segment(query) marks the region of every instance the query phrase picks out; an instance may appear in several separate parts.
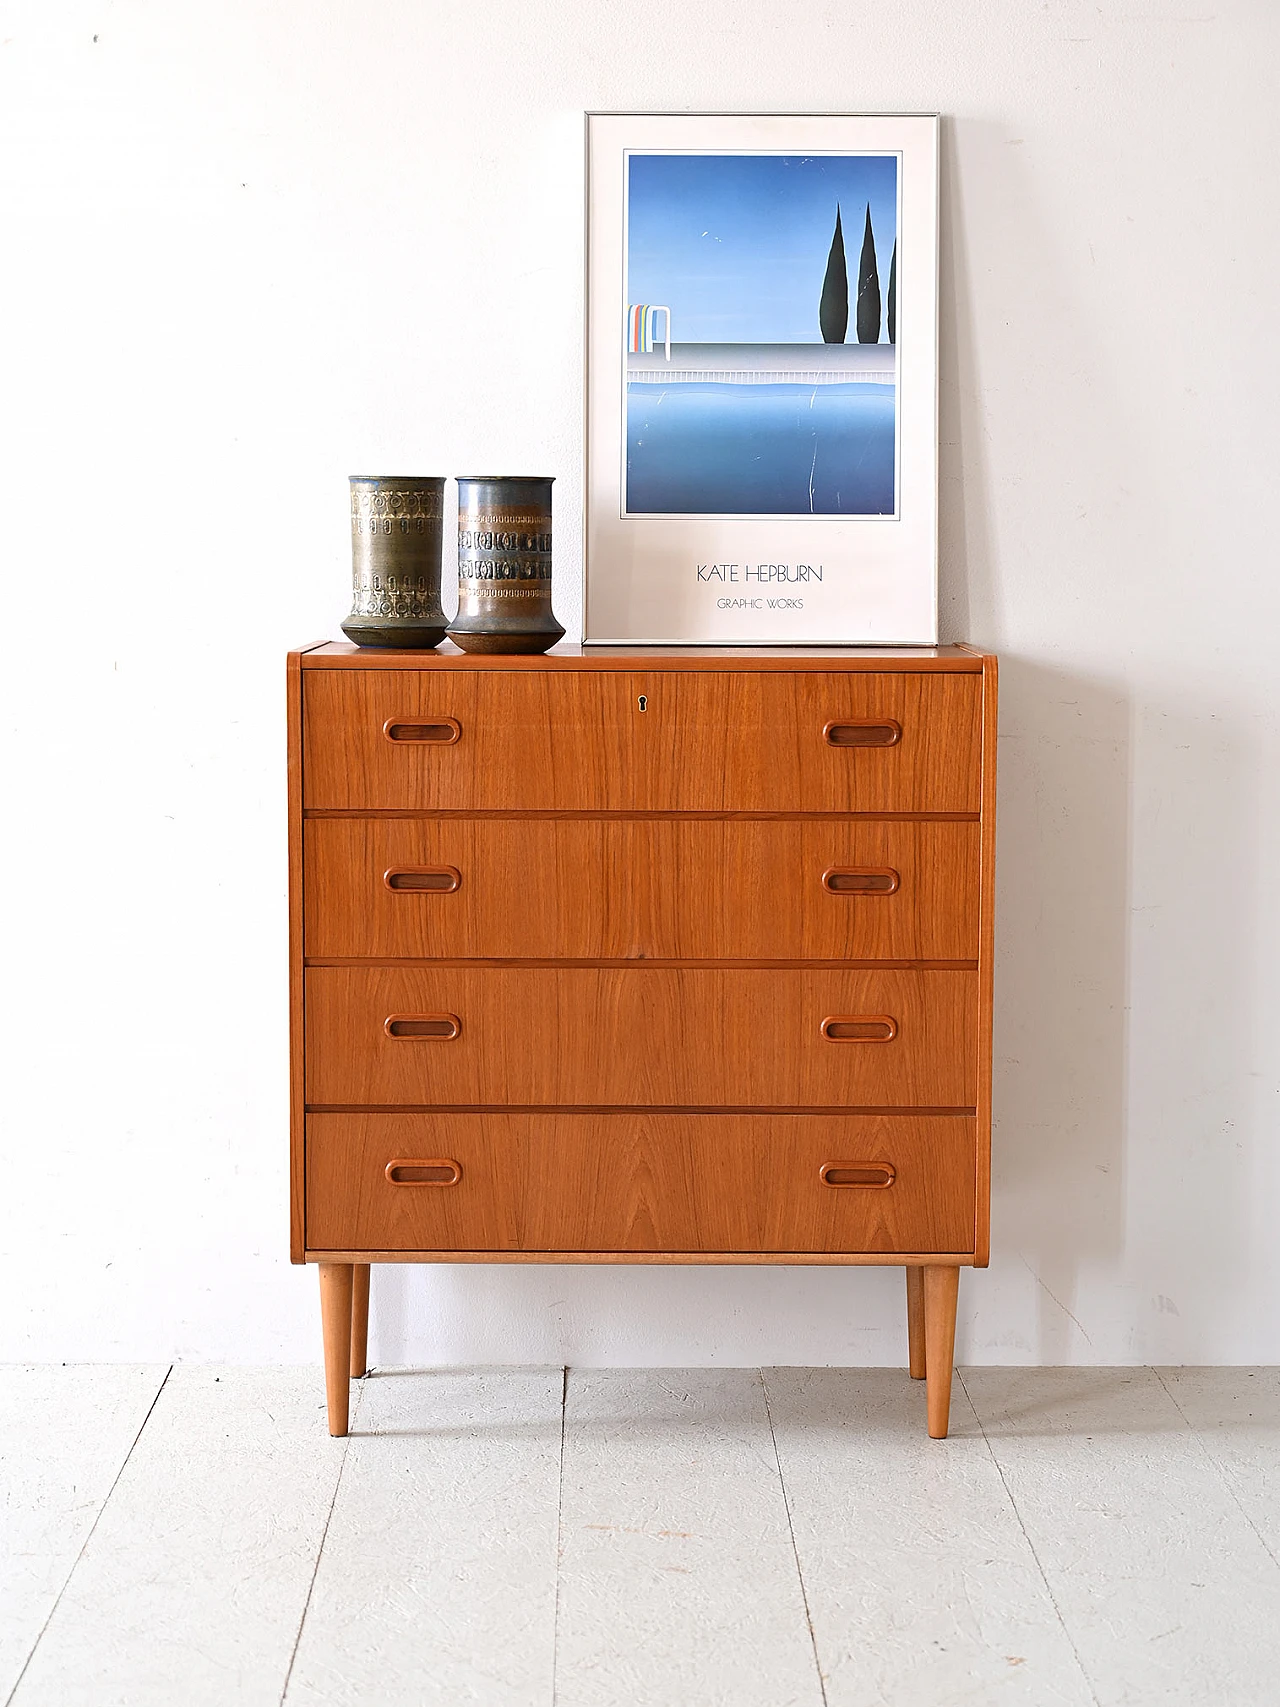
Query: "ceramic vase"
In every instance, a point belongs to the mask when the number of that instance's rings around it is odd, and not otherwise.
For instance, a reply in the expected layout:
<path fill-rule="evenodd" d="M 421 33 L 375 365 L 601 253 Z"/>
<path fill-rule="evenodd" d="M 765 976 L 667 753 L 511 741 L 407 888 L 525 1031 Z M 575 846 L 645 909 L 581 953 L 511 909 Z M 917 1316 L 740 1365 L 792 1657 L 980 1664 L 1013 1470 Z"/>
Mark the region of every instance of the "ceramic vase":
<path fill-rule="evenodd" d="M 444 477 L 370 477 L 350 477 L 353 577 L 353 609 L 341 627 L 349 639 L 362 647 L 431 648 L 443 640 L 447 626 L 440 599 Z"/>
<path fill-rule="evenodd" d="M 542 653 L 565 634 L 552 612 L 552 478 L 531 477 L 458 477 L 459 578 L 458 614 L 448 629 L 449 638 L 465 651 L 501 653 Z"/>

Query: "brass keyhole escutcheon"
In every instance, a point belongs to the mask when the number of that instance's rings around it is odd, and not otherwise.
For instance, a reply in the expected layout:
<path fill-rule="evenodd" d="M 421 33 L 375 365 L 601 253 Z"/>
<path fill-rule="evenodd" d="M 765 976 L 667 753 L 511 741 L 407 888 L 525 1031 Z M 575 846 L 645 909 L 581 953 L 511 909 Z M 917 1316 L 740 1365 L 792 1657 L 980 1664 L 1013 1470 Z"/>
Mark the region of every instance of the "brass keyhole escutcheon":
<path fill-rule="evenodd" d="M 645 712 L 647 708 L 647 696 L 643 694 L 638 696 L 638 707 L 641 712 Z"/>

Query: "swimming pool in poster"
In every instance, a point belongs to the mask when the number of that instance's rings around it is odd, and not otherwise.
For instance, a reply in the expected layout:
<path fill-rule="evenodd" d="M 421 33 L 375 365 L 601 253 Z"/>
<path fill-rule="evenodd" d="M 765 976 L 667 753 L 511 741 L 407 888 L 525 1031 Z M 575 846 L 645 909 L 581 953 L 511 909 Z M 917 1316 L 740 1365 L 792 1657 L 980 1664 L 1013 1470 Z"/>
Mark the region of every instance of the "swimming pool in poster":
<path fill-rule="evenodd" d="M 896 154 L 744 154 L 630 153 L 626 181 L 624 515 L 807 515 L 884 517 L 897 514 L 897 386 L 898 160 Z"/>
<path fill-rule="evenodd" d="M 894 509 L 895 457 L 894 387 L 890 386 L 702 385 L 664 386 L 628 384 L 627 497 L 629 513 L 891 515 Z"/>

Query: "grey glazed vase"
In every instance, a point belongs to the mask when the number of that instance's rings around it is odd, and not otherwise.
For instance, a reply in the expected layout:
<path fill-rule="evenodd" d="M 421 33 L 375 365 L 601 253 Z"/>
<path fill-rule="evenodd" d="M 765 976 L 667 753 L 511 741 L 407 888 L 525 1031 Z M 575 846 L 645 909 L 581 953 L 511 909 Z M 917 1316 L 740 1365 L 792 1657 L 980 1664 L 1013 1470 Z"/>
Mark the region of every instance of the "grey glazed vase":
<path fill-rule="evenodd" d="M 565 633 L 552 612 L 552 477 L 458 477 L 459 579 L 458 613 L 448 630 L 449 637 L 464 651 L 498 653 L 543 653 Z"/>
<path fill-rule="evenodd" d="M 349 476 L 352 527 L 353 609 L 341 626 L 348 638 L 362 647 L 432 648 L 443 639 L 447 628 L 440 597 L 444 477 Z"/>

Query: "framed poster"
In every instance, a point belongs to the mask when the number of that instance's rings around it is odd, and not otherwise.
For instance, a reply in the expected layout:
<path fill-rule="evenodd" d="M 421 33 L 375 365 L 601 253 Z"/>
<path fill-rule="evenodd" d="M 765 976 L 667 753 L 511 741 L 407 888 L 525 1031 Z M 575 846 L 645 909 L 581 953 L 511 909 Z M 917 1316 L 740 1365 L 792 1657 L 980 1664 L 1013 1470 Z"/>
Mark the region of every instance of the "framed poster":
<path fill-rule="evenodd" d="M 937 473 L 937 238 L 938 122 L 935 116 L 780 116 L 590 114 L 587 119 L 587 376 L 584 637 L 588 643 L 928 644 L 936 641 Z"/>

